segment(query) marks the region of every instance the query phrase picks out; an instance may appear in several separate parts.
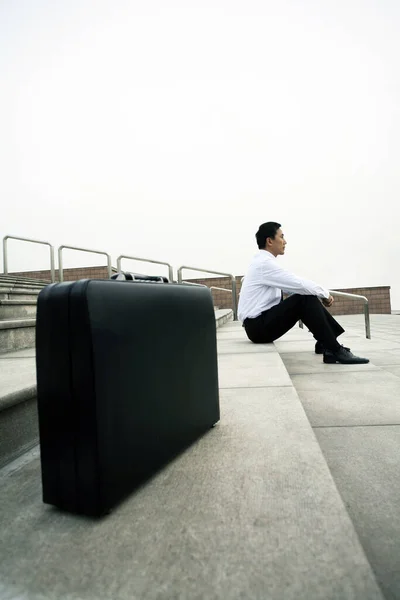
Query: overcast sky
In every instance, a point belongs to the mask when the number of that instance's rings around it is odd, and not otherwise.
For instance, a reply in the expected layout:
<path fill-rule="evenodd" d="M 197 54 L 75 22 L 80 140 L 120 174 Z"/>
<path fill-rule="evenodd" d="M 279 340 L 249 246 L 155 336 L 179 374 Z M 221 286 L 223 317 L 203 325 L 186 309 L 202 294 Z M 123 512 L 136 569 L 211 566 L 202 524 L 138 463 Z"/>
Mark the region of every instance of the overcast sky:
<path fill-rule="evenodd" d="M 392 309 L 400 309 L 400 206 L 400 3 L 396 0 L 73 0 L 0 0 L 0 237 L 8 234 L 109 251 L 115 260 L 120 253 L 168 261 L 176 267 L 185 264 L 242 274 L 257 249 L 254 234 L 261 222 L 279 220 L 288 242 L 286 256 L 280 259 L 285 267 L 332 289 L 336 287 L 392 285 Z M 9 242 L 10 269 L 46 268 L 47 251 L 15 242 Z M 67 266 L 104 263 L 101 258 L 69 252 L 65 256 Z M 144 272 L 146 267 L 126 262 L 125 267 Z"/>

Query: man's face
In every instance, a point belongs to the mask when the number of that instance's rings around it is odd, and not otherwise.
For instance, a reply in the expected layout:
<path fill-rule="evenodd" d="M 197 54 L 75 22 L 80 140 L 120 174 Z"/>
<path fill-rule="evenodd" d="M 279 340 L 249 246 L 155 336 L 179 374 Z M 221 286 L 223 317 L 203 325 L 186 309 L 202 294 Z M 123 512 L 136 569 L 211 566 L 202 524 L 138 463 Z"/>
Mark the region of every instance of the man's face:
<path fill-rule="evenodd" d="M 286 239 L 285 241 L 284 235 L 280 227 L 277 231 L 274 239 L 270 238 L 267 238 L 267 245 L 266 249 L 270 252 L 276 257 L 285 253 Z"/>

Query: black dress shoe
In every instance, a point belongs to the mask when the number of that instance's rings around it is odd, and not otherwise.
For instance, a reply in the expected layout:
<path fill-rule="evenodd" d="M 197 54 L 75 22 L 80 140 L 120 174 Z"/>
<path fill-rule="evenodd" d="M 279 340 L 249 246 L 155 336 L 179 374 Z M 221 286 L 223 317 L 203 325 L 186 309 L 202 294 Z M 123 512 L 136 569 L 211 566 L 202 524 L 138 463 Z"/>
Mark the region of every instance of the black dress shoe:
<path fill-rule="evenodd" d="M 364 364 L 369 363 L 369 359 L 365 358 L 358 357 L 353 355 L 351 351 L 341 346 L 340 349 L 334 352 L 327 350 L 324 351 L 323 360 L 324 363 L 331 364 L 339 363 L 342 364 Z"/>
<path fill-rule="evenodd" d="M 315 353 L 318 354 L 323 354 L 325 350 L 325 348 L 322 342 L 318 341 L 317 341 L 315 345 Z M 350 348 L 344 347 L 345 350 L 350 351 Z"/>

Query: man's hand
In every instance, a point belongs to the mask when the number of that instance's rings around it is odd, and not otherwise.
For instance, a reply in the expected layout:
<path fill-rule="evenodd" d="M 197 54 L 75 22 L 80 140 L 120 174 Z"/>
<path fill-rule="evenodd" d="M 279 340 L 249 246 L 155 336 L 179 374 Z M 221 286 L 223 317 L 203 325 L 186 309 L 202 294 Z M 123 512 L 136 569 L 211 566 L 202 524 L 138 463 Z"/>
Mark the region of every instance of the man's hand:
<path fill-rule="evenodd" d="M 330 295 L 328 299 L 324 298 L 322 300 L 323 305 L 327 307 L 329 307 L 333 304 L 334 300 L 332 296 Z"/>

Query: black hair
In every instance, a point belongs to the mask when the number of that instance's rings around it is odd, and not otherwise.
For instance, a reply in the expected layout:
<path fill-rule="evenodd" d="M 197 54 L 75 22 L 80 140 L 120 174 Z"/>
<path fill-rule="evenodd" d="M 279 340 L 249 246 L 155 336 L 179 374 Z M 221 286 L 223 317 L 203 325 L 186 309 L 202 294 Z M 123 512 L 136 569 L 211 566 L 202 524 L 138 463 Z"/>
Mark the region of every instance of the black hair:
<path fill-rule="evenodd" d="M 265 249 L 266 243 L 267 238 L 271 238 L 274 239 L 277 231 L 281 226 L 278 222 L 267 222 L 262 224 L 261 224 L 256 234 L 256 238 L 257 244 L 259 249 Z"/>

